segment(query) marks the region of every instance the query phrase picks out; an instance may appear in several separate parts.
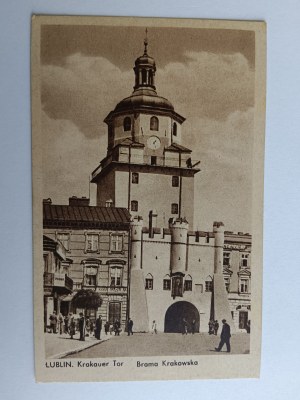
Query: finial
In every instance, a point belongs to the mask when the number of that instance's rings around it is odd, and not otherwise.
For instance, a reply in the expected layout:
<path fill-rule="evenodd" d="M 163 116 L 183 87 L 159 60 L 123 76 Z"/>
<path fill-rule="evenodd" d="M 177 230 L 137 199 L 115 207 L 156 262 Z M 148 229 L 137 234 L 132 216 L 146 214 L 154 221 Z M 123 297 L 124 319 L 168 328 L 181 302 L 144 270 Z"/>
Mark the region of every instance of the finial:
<path fill-rule="evenodd" d="M 147 27 L 145 30 L 145 34 L 144 45 L 145 46 L 144 49 L 144 55 L 147 55 L 148 37 L 147 36 L 148 31 Z"/>

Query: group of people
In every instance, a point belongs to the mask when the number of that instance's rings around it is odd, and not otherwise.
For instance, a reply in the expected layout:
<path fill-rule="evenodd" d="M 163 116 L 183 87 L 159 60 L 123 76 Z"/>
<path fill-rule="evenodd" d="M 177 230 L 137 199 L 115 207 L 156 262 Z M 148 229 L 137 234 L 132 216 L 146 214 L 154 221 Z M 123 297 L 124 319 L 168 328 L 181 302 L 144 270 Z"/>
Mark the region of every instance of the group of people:
<path fill-rule="evenodd" d="M 208 333 L 211 335 L 212 334 L 216 335 L 218 334 L 219 324 L 218 320 L 216 320 L 210 319 L 209 324 L 208 322 L 209 329 Z"/>
<path fill-rule="evenodd" d="M 186 319 L 187 318 L 183 318 L 182 325 L 182 333 L 183 335 L 187 335 L 190 331 L 193 335 L 196 331 L 196 321 L 197 320 L 193 319 L 189 327 L 189 324 Z"/>
<path fill-rule="evenodd" d="M 79 317 L 71 313 L 69 315 L 63 316 L 60 312 L 58 316 L 55 311 L 49 316 L 50 324 L 50 333 L 69 334 L 71 339 L 73 339 L 74 335 L 79 331 L 80 336 L 79 340 L 84 341 L 86 337 L 91 336 L 95 336 L 96 339 L 100 340 L 102 327 L 102 319 L 100 314 L 95 321 L 92 320 L 88 317 L 84 317 L 83 313 L 79 313 Z M 119 336 L 122 330 L 120 320 L 116 318 L 114 322 L 106 321 L 104 327 L 105 335 L 112 334 L 114 333 L 115 336 Z M 133 322 L 130 317 L 127 321 L 127 330 L 128 336 L 133 335 Z"/>

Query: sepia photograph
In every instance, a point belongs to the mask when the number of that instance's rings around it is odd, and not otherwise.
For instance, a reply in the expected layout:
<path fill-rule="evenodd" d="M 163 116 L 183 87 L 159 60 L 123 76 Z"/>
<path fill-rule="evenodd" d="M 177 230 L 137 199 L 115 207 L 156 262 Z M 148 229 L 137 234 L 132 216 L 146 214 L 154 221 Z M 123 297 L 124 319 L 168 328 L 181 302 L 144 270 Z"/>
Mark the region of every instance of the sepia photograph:
<path fill-rule="evenodd" d="M 262 273 L 262 242 L 265 96 L 265 22 L 256 22 L 139 18 L 32 16 L 32 154 L 34 253 L 34 300 L 36 375 L 37 381 L 94 381 L 258 377 L 260 366 Z"/>

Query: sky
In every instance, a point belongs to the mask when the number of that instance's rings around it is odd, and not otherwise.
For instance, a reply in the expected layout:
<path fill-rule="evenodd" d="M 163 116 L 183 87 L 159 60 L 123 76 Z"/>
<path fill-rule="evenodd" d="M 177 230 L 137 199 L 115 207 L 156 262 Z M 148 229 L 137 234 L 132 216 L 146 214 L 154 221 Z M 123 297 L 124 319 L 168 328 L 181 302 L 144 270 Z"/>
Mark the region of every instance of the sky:
<path fill-rule="evenodd" d="M 201 160 L 200 171 L 195 177 L 195 212 L 194 229 L 211 230 L 213 221 L 224 221 L 225 229 L 232 231 L 251 232 L 252 158 L 254 114 L 255 33 L 248 31 L 176 28 L 148 28 L 148 52 L 156 61 L 156 87 L 158 94 L 169 99 L 177 112 L 185 117 L 182 144 L 193 150 L 192 160 Z M 52 199 L 54 204 L 67 204 L 70 196 L 88 196 L 90 187 L 91 205 L 95 205 L 96 185 L 89 183 L 89 176 L 106 154 L 107 142 L 107 128 L 103 120 L 118 102 L 132 93 L 134 82 L 134 60 L 142 54 L 145 29 L 141 27 L 57 26 L 42 26 L 41 39 L 41 90 L 43 153 L 43 197 Z"/>

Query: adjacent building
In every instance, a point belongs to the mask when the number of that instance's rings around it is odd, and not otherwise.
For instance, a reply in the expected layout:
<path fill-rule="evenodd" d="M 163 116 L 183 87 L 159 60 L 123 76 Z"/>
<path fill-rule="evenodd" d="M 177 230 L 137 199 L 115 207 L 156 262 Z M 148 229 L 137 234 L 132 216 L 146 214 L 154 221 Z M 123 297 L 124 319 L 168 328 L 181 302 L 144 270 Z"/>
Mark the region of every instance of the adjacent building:
<path fill-rule="evenodd" d="M 89 199 L 83 198 L 71 197 L 68 205 L 53 205 L 50 199 L 44 201 L 43 208 L 43 214 L 44 234 L 50 239 L 63 245 L 67 257 L 70 261 L 69 276 L 73 283 L 73 293 L 62 299 L 60 307 L 56 309 L 65 315 L 68 311 L 79 312 L 72 307 L 72 299 L 77 290 L 84 289 L 90 289 L 100 293 L 103 300 L 102 306 L 97 310 L 88 310 L 88 314 L 93 320 L 98 313 L 102 315 L 103 320 L 113 321 L 118 318 L 124 327 L 127 316 L 129 265 L 129 254 L 128 250 L 129 242 L 130 216 L 127 209 L 110 207 L 94 207 L 89 205 Z"/>

